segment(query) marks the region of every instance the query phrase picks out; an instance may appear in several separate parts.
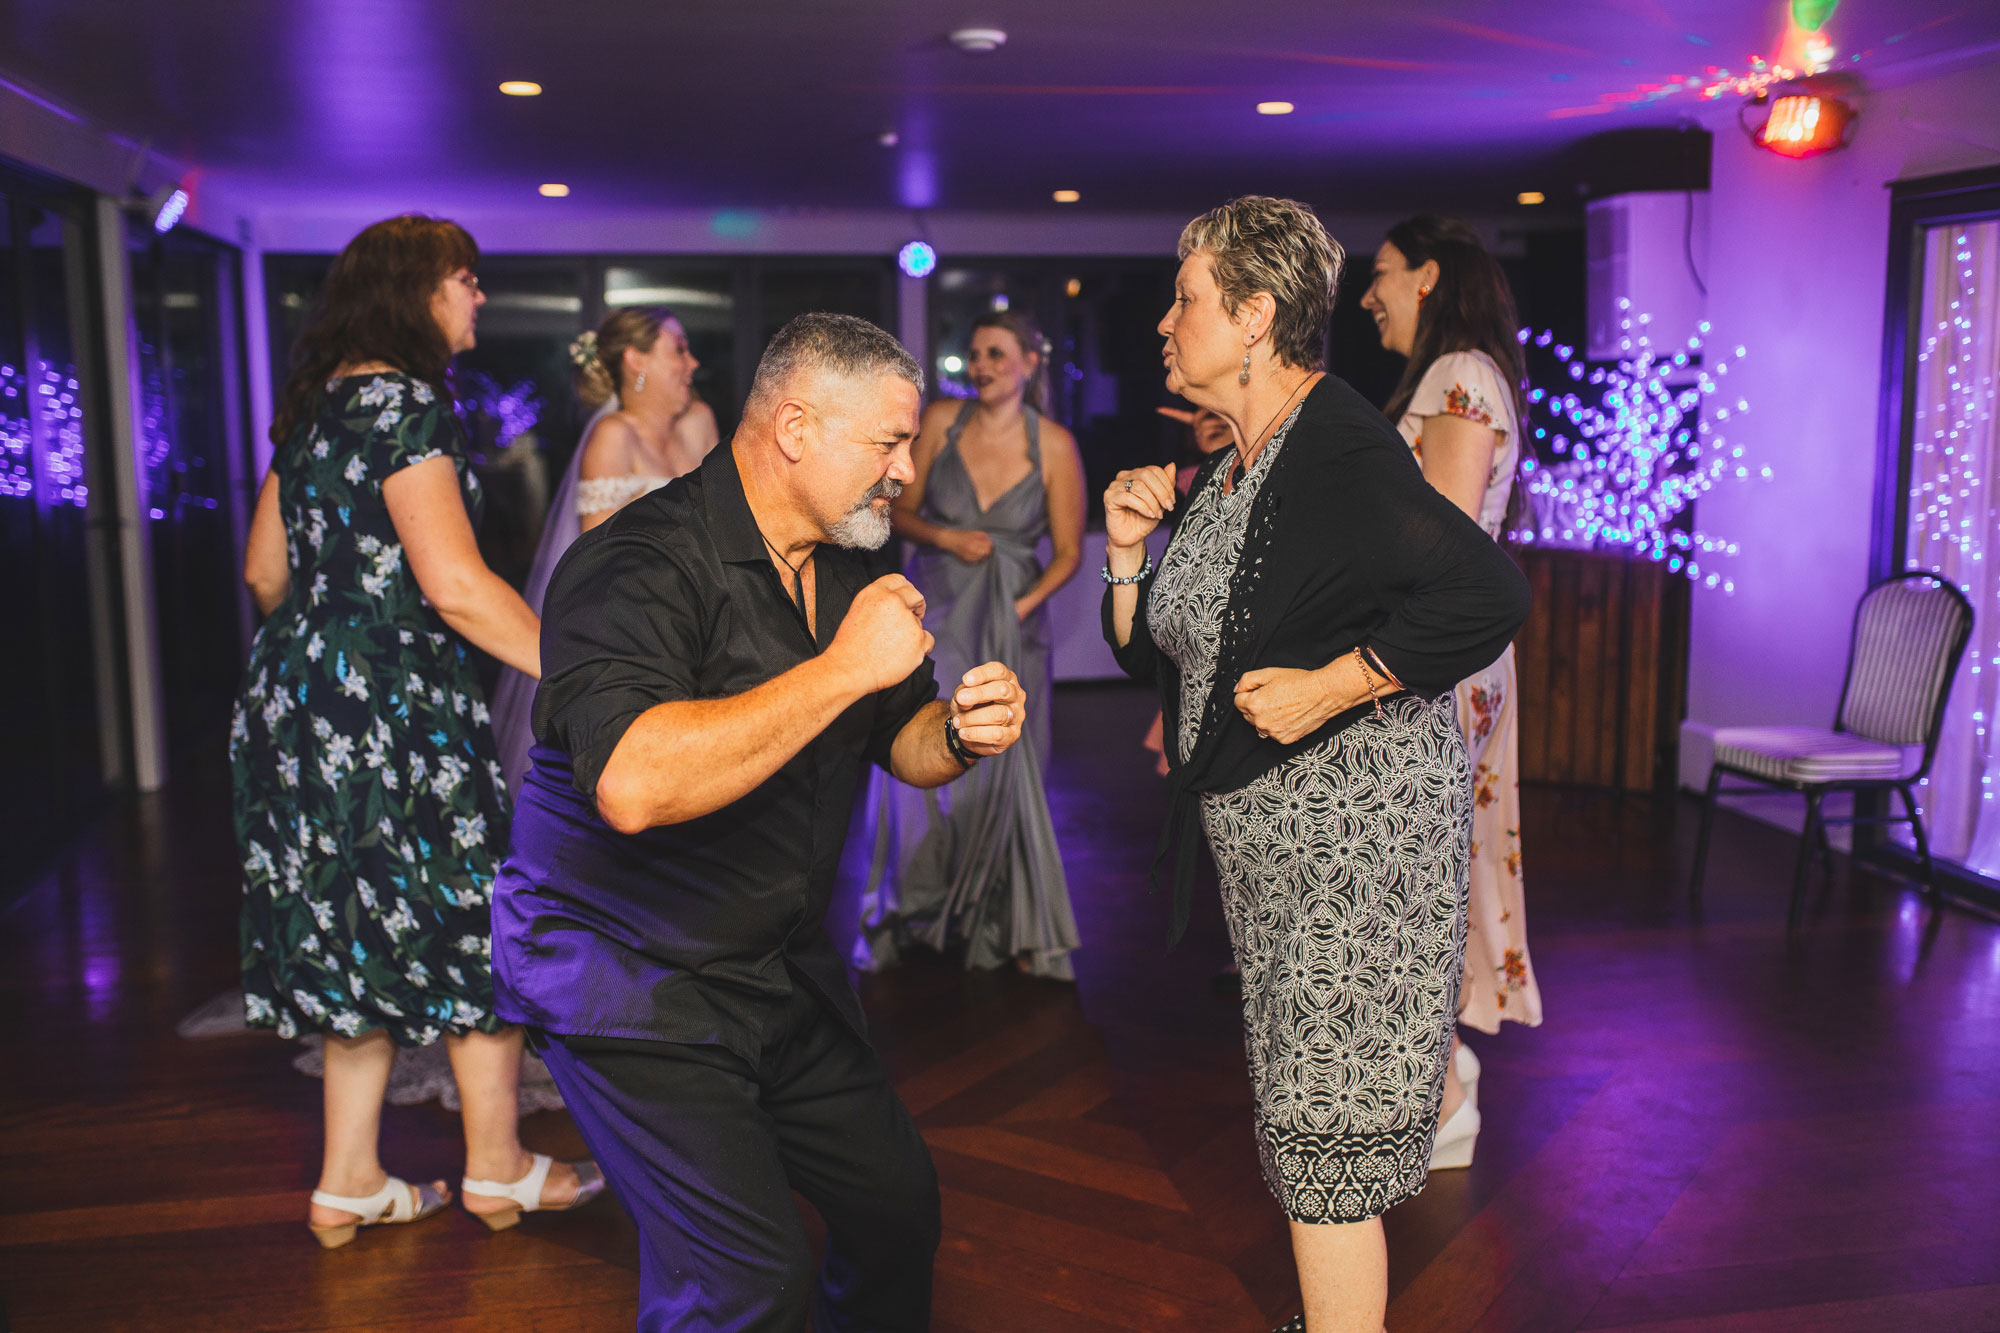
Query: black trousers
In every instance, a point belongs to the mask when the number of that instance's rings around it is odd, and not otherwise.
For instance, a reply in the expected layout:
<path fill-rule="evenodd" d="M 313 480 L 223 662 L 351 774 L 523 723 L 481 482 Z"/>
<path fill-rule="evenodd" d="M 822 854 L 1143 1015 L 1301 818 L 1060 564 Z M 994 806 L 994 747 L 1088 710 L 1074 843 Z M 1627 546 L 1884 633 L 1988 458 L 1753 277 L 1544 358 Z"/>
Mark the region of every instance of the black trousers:
<path fill-rule="evenodd" d="M 754 1068 L 720 1046 L 539 1037 L 536 1042 L 582 1134 L 641 1234 L 639 1333 L 800 1333 L 810 1310 L 819 1333 L 911 1333 L 928 1328 L 933 1259 L 941 1230 L 938 1188 L 929 1152 L 871 1047 L 799 984 Z M 814 1281 L 808 1240 L 791 1194 L 795 1189 L 815 1207 L 828 1227 L 828 1259 Z"/>

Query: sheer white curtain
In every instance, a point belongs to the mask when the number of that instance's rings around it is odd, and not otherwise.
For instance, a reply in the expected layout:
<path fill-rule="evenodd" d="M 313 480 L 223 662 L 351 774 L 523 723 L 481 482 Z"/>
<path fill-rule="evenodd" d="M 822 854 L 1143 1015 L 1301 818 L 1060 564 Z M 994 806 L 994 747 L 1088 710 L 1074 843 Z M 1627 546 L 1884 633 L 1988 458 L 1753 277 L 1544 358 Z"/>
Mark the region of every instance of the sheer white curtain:
<path fill-rule="evenodd" d="M 1935 853 L 1988 875 L 2000 876 L 2000 748 L 1993 733 L 2000 718 L 2000 549 L 2000 422 L 1996 422 L 1996 376 L 2000 376 L 2000 219 L 1933 227 L 1926 232 L 1917 353 L 1911 390 L 1916 400 L 1906 567 L 1938 573 L 1963 589 L 1976 611 L 1973 635 L 1946 713 L 1935 764 L 1918 796 Z"/>

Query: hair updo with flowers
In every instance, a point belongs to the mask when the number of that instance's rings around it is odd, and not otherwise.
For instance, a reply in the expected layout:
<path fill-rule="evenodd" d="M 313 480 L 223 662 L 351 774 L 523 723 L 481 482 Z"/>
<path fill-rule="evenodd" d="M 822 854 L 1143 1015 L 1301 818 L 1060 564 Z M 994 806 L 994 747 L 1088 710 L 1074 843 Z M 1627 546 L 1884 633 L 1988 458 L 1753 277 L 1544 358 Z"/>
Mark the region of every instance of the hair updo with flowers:
<path fill-rule="evenodd" d="M 595 410 L 623 392 L 624 354 L 628 348 L 643 353 L 651 351 L 665 325 L 678 319 L 669 308 L 655 307 L 624 307 L 610 313 L 596 331 L 587 331 L 569 343 L 569 358 L 577 373 L 577 392 L 586 407 Z"/>

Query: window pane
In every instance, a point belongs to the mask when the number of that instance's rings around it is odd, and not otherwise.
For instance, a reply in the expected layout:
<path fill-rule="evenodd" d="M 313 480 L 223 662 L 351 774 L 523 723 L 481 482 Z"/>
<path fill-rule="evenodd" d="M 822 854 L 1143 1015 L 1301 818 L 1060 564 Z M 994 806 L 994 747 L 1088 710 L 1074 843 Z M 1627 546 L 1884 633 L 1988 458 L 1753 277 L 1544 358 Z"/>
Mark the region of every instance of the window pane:
<path fill-rule="evenodd" d="M 580 258 L 489 256 L 482 257 L 478 274 L 487 299 L 478 316 L 477 345 L 456 360 L 452 381 L 466 425 L 473 462 L 486 496 L 478 532 L 480 548 L 492 570 L 518 587 L 525 580 L 539 540 L 550 493 L 574 449 L 584 420 L 575 396 L 568 346 L 586 328 L 586 266 Z"/>
<path fill-rule="evenodd" d="M 888 310 L 890 270 L 887 264 L 837 267 L 780 265 L 773 262 L 761 268 L 758 351 L 787 323 L 798 315 L 815 311 L 854 315 L 886 328 L 892 322 Z"/>
<path fill-rule="evenodd" d="M 131 226 L 129 252 L 141 382 L 141 513 L 149 524 L 157 623 L 171 763 L 183 761 L 189 749 L 226 729 L 245 654 L 237 602 L 241 581 L 230 511 L 226 391 L 220 324 L 225 299 L 233 300 L 235 254 L 198 236 L 178 230 L 160 237 L 142 222 Z"/>
<path fill-rule="evenodd" d="M 72 346 L 67 259 L 81 265 L 84 257 L 68 255 L 62 214 L 55 202 L 0 178 L 0 566 L 20 576 L 9 581 L 10 652 L 0 653 L 0 843 L 9 849 L 0 889 L 8 887 L 69 835 L 103 788 L 96 656 L 93 650 L 86 515 L 92 500 L 83 476 L 84 402 Z"/>
<path fill-rule="evenodd" d="M 2000 510 L 1994 495 L 2000 484 L 2000 412 L 1996 412 L 1996 382 L 2000 382 L 2000 219 L 1929 227 L 1924 234 L 1918 334 L 1908 370 L 1914 413 L 1910 450 L 1906 568 L 1934 572 L 1964 590 L 1975 609 L 1974 631 L 1947 707 L 1931 776 L 1918 788 L 1923 815 L 1935 852 L 1989 876 L 2000 875 L 2000 746 L 1994 735 L 1996 709 L 2000 709 L 2000 615 L 1994 614 L 2000 579 L 1986 555 L 2000 549 Z"/>
<path fill-rule="evenodd" d="M 1049 416 L 1070 428 L 1077 438 L 1085 470 L 1091 522 L 1102 523 L 1102 493 L 1118 470 L 1173 461 L 1187 431 L 1154 411 L 1167 401 L 1155 327 L 1170 303 L 1175 265 L 1167 260 L 1033 259 L 969 260 L 940 267 L 931 290 L 931 367 L 936 395 L 968 396 L 972 391 L 965 373 L 973 322 L 991 309 L 1018 310 L 1033 318 L 1051 344 Z"/>
<path fill-rule="evenodd" d="M 737 332 L 739 265 L 693 261 L 617 261 L 606 266 L 603 297 L 606 310 L 634 306 L 663 306 L 672 310 L 687 333 L 690 350 L 700 364 L 694 379 L 696 392 L 715 414 L 722 439 L 727 441 L 737 421 L 746 383 L 739 383 Z"/>

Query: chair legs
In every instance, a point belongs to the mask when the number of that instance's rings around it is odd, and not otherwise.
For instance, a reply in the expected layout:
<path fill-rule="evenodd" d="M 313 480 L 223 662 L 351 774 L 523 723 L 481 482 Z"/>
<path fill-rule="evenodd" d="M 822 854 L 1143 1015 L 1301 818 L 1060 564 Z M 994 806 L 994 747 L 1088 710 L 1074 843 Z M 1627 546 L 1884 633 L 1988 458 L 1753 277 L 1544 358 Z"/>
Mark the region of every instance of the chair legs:
<path fill-rule="evenodd" d="M 1795 930 L 1802 924 L 1806 884 L 1814 851 L 1825 834 L 1821 813 L 1822 791 L 1809 788 L 1805 793 L 1807 808 L 1805 825 L 1801 832 L 1795 867 L 1794 881 L 1788 915 L 1788 928 Z"/>
<path fill-rule="evenodd" d="M 1719 765 L 1712 766 L 1704 796 L 1691 876 L 1689 892 L 1690 902 L 1700 903 L 1713 820 L 1723 773 Z"/>
<path fill-rule="evenodd" d="M 1924 884 L 1928 895 L 1934 902 L 1938 897 L 1934 863 L 1930 850 L 1926 833 L 1909 784 L 1905 783 L 1897 788 L 1903 799 L 1923 869 Z"/>
<path fill-rule="evenodd" d="M 1807 884 L 1815 857 L 1822 863 L 1829 885 L 1834 881 L 1835 867 L 1827 821 L 1822 809 L 1828 787 L 1791 788 L 1801 793 L 1806 800 L 1806 818 L 1799 835 L 1788 915 L 1788 929 L 1797 930 L 1803 923 Z M 1724 775 L 1721 766 L 1712 767 L 1704 795 L 1689 888 L 1690 903 L 1700 904 L 1715 812 Z M 1913 797 L 1906 784 L 1898 788 L 1908 809 L 1923 863 L 1926 885 L 1935 896 L 1934 871 L 1924 830 L 1917 817 Z"/>

